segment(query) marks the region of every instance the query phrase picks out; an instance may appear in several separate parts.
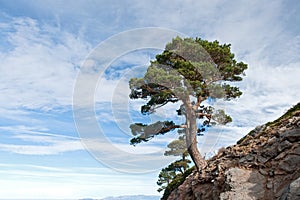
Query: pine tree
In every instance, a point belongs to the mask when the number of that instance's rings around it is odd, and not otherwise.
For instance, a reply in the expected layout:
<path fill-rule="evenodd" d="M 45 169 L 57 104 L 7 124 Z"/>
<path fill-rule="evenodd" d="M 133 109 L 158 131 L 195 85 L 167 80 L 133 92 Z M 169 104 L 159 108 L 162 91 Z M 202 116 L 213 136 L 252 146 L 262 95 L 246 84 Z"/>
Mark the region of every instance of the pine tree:
<path fill-rule="evenodd" d="M 217 41 L 210 42 L 199 38 L 185 38 L 175 37 L 171 43 L 167 44 L 164 51 L 156 56 L 156 60 L 151 62 L 143 78 L 132 78 L 129 83 L 131 91 L 130 99 L 144 99 L 148 102 L 141 107 L 141 113 L 146 115 L 155 112 L 155 110 L 169 103 L 181 102 L 182 104 L 176 114 L 185 116 L 186 121 L 185 124 L 177 124 L 173 121 L 161 121 L 148 125 L 140 123 L 133 124 L 130 126 L 133 136 L 131 144 L 135 145 L 141 142 L 146 142 L 155 136 L 164 134 L 168 132 L 179 128 L 184 130 L 187 149 L 197 169 L 200 170 L 206 166 L 206 162 L 199 152 L 197 145 L 197 135 L 204 131 L 206 127 L 215 124 L 228 124 L 232 119 L 222 110 L 217 110 L 210 106 L 206 106 L 202 103 L 209 99 L 216 99 L 230 100 L 239 97 L 242 93 L 238 87 L 230 85 L 230 82 L 241 81 L 247 66 L 242 62 L 238 62 L 234 59 L 234 55 L 231 51 L 231 44 L 221 44 Z M 197 119 L 201 122 L 203 126 L 197 127 Z"/>

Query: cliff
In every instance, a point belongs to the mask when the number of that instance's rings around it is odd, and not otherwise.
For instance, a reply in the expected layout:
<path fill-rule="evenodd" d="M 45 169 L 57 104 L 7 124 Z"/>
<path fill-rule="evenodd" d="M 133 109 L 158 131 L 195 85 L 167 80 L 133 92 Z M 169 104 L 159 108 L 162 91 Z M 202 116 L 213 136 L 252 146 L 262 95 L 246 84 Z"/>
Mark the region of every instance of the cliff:
<path fill-rule="evenodd" d="M 257 199 L 261 200 L 264 199 L 268 200 L 272 199 L 289 200 L 293 200 L 300 199 L 300 102 L 284 115 L 275 121 L 256 128 L 243 138 L 235 145 L 219 150 L 219 153 L 208 161 L 208 165 L 204 170 L 199 173 L 194 170 L 179 187 L 172 191 L 167 200 L 206 200 L 210 199 L 233 200 L 239 199 L 244 200 Z"/>

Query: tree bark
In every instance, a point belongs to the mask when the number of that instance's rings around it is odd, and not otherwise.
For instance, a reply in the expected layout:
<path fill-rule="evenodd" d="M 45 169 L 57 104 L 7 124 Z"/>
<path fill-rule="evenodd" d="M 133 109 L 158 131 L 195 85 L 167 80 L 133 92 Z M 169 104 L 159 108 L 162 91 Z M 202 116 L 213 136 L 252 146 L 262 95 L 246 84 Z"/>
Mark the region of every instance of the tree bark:
<path fill-rule="evenodd" d="M 197 144 L 197 137 L 196 133 L 197 131 L 197 127 L 196 120 L 197 120 L 195 111 L 193 110 L 191 106 L 186 106 L 186 124 L 187 126 L 185 130 L 186 138 L 186 143 L 188 152 L 190 155 L 198 171 L 200 171 L 204 168 L 205 168 L 207 164 L 203 157 L 198 149 Z"/>

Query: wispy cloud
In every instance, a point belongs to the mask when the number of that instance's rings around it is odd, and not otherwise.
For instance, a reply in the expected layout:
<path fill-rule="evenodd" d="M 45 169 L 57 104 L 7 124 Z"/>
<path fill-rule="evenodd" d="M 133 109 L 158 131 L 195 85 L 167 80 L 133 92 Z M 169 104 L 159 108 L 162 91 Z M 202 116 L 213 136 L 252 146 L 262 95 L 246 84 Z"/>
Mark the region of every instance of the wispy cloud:
<path fill-rule="evenodd" d="M 0 131 L 2 132 L 2 137 L 6 136 L 7 138 L 5 143 L 3 142 L 0 143 L 0 151 L 2 151 L 19 154 L 28 155 L 49 155 L 62 154 L 62 153 L 75 151 L 84 150 L 84 148 L 78 138 L 56 134 L 44 132 L 48 129 L 40 130 L 39 128 L 19 126 L 14 127 L 0 127 Z"/>
<path fill-rule="evenodd" d="M 74 81 L 80 65 L 83 59 L 90 50 L 90 45 L 75 35 L 63 31 L 56 27 L 48 26 L 30 18 L 13 18 L 11 16 L 5 24 L 5 28 L 2 31 L 2 40 L 8 41 L 10 49 L 9 51 L 0 52 L 1 63 L 0 68 L 1 72 L 0 79 L 1 84 L 0 89 L 2 94 L 0 98 L 2 108 L 23 108 L 48 110 L 57 107 L 71 105 L 72 101 L 72 94 Z"/>
<path fill-rule="evenodd" d="M 59 141 L 61 142 L 55 142 L 54 144 L 50 145 L 25 145 L 5 144 L 0 144 L 0 149 L 1 151 L 5 151 L 13 153 L 29 155 L 53 155 L 65 152 L 72 151 L 82 150 L 84 149 L 79 141 L 69 141 L 65 142 Z"/>
<path fill-rule="evenodd" d="M 2 164 L 0 166 L 0 174 L 2 178 L 0 184 L 2 189 L 0 192 L 0 198 L 7 199 L 8 196 L 11 199 L 22 199 L 25 197 L 29 199 L 43 199 L 46 197 L 50 199 L 75 199 L 91 197 L 92 198 L 102 198 L 107 196 L 116 195 L 116 196 L 130 194 L 153 194 L 148 191 L 156 190 L 156 187 L 150 182 L 155 182 L 155 174 L 150 174 L 142 177 L 126 174 L 118 173 L 107 168 L 77 167 L 72 166 L 67 169 L 65 168 L 54 168 L 45 166 L 33 165 L 24 165 Z M 118 189 L 111 190 L 112 185 L 113 187 Z"/>

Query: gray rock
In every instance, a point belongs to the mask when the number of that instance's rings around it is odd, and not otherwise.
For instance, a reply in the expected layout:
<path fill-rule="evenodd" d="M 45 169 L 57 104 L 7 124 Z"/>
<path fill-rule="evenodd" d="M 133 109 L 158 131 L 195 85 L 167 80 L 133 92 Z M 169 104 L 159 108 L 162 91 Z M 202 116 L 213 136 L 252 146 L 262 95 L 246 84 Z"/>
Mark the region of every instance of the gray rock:
<path fill-rule="evenodd" d="M 264 164 L 265 163 L 270 159 L 268 158 L 266 158 L 260 155 L 257 156 L 257 161 Z"/>
<path fill-rule="evenodd" d="M 300 198 L 300 177 L 294 181 L 290 184 L 289 191 L 287 196 L 287 200 L 294 200 L 298 199 L 299 200 Z"/>
<path fill-rule="evenodd" d="M 292 143 L 291 143 L 286 140 L 285 140 L 279 144 L 278 149 L 279 152 L 283 151 L 283 150 L 292 146 Z"/>
<path fill-rule="evenodd" d="M 293 129 L 288 131 L 287 131 L 283 133 L 282 132 L 282 136 L 290 142 L 293 142 L 300 141 L 300 129 Z"/>
<path fill-rule="evenodd" d="M 286 200 L 299 200 L 300 198 L 300 176 L 299 178 L 295 180 L 292 182 L 291 183 L 288 188 L 286 192 L 286 193 L 283 194 L 281 199 Z"/>
<path fill-rule="evenodd" d="M 294 172 L 296 169 L 297 171 L 298 166 L 300 162 L 300 156 L 298 155 L 287 155 L 284 159 L 284 160 L 279 163 L 279 169 L 283 170 L 289 173 Z"/>
<path fill-rule="evenodd" d="M 258 171 L 248 170 L 237 168 L 230 168 L 225 174 L 225 178 L 226 176 L 225 184 L 231 189 L 228 191 L 226 191 L 220 194 L 220 199 L 223 200 L 234 200 L 238 199 L 249 200 L 262 199 L 264 195 L 264 190 L 265 180 L 264 176 L 259 173 Z"/>

